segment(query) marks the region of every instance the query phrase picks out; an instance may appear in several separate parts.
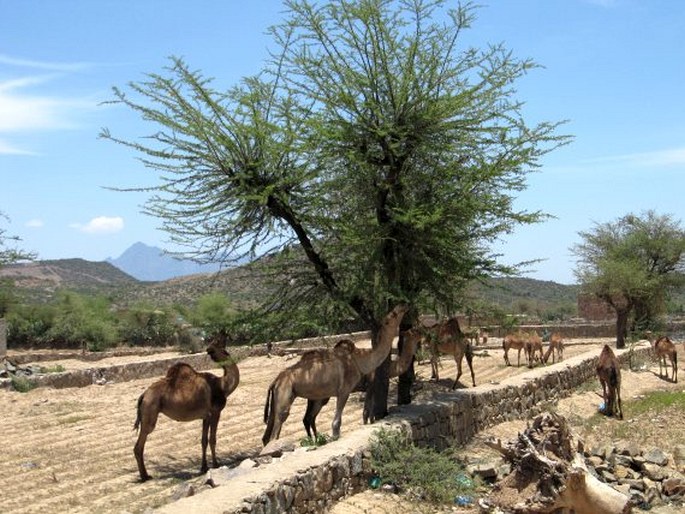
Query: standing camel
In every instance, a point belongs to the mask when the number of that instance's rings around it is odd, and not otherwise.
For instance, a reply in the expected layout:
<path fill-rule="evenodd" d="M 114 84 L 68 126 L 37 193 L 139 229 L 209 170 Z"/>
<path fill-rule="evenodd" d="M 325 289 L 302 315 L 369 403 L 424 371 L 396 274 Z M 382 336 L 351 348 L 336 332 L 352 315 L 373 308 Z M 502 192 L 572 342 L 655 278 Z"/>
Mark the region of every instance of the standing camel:
<path fill-rule="evenodd" d="M 457 318 L 453 317 L 429 329 L 426 337 L 424 338 L 428 340 L 431 356 L 432 378 L 439 380 L 438 366 L 439 364 L 439 353 L 452 354 L 457 365 L 457 374 L 452 389 L 455 389 L 462 373 L 462 365 L 463 357 L 465 356 L 470 370 L 473 386 L 476 386 L 474 373 L 472 364 L 473 356 L 473 350 L 471 344 L 461 331 Z"/>
<path fill-rule="evenodd" d="M 543 362 L 546 364 L 548 361 L 550 354 L 552 355 L 553 363 L 558 359 L 559 361 L 563 360 L 563 349 L 564 351 L 563 339 L 560 333 L 555 332 L 551 334 L 549 341 L 549 346 L 543 358 Z"/>
<path fill-rule="evenodd" d="M 402 303 L 393 309 L 384 319 L 379 329 L 377 346 L 368 352 L 362 352 L 357 350 L 347 351 L 343 348 L 328 350 L 314 350 L 304 353 L 297 363 L 281 371 L 271 384 L 268 390 L 264 411 L 264 420 L 267 426 L 262 438 L 264 445 L 280 436 L 281 427 L 289 415 L 290 407 L 297 396 L 312 400 L 323 400 L 336 396 L 336 411 L 332 424 L 332 438 L 339 438 L 343 410 L 349 395 L 364 375 L 371 373 L 385 360 L 390 352 L 393 340 L 403 317 L 409 307 Z"/>
<path fill-rule="evenodd" d="M 596 372 L 603 389 L 604 413 L 608 416 L 613 416 L 616 412 L 618 415 L 619 419 L 623 419 L 620 391 L 621 385 L 621 380 L 620 363 L 611 349 L 608 345 L 604 345 L 602 352 L 600 354 Z"/>
<path fill-rule="evenodd" d="M 527 339 L 525 335 L 520 332 L 514 333 L 506 334 L 503 340 L 504 361 L 507 366 L 511 365 L 509 360 L 508 353 L 510 349 L 514 349 L 518 350 L 518 359 L 517 366 L 520 366 L 520 359 L 521 351 L 526 349 L 526 343 Z M 523 354 L 527 357 L 528 356 L 527 351 Z"/>
<path fill-rule="evenodd" d="M 401 333 L 404 340 L 404 345 L 398 359 L 391 361 L 388 373 L 388 378 L 392 378 L 397 377 L 406 371 L 410 364 L 411 360 L 422 337 L 422 333 L 417 329 L 413 328 Z M 328 402 L 330 398 L 319 400 L 308 399 L 307 403 L 307 408 L 303 419 L 303 423 L 308 437 L 317 437 L 316 418 L 321 410 Z M 373 351 L 369 349 L 358 349 L 351 340 L 345 339 L 336 343 L 334 350 L 350 352 L 357 352 L 361 355 Z M 365 425 L 371 416 L 371 408 L 366 401 L 363 415 Z M 368 384 L 372 383 L 374 378 L 375 370 L 365 377 Z M 367 393 L 367 399 L 373 396 Z"/>
<path fill-rule="evenodd" d="M 660 377 L 664 374 L 668 379 L 668 366 L 666 360 L 667 356 L 669 358 L 672 370 L 671 379 L 672 382 L 677 383 L 677 351 L 675 345 L 668 336 L 661 336 L 652 343 L 652 347 L 654 351 L 655 355 L 659 362 L 659 375 Z M 663 367 L 663 373 L 662 375 L 662 365 Z"/>
<path fill-rule="evenodd" d="M 533 367 L 537 359 L 543 364 L 543 353 L 542 340 L 538 333 L 534 331 L 526 335 L 525 340 L 525 347 L 528 358 L 529 367 Z"/>
<path fill-rule="evenodd" d="M 215 339 L 206 350 L 210 357 L 223 368 L 223 376 L 219 377 L 209 372 L 197 372 L 187 363 L 176 363 L 168 369 L 165 377 L 153 383 L 139 398 L 137 404 L 137 416 L 133 429 L 140 429 L 134 452 L 141 480 L 145 481 L 151 478 L 146 470 L 144 462 L 144 448 L 147 437 L 154 430 L 159 414 L 163 413 L 175 421 L 189 421 L 202 419 L 202 460 L 200 473 L 205 473 L 208 469 L 206 454 L 208 442 L 211 450 L 213 466 L 218 467 L 216 456 L 216 432 L 221 413 L 226 404 L 227 398 L 236 388 L 239 382 L 239 368 L 226 350 L 225 337 Z"/>

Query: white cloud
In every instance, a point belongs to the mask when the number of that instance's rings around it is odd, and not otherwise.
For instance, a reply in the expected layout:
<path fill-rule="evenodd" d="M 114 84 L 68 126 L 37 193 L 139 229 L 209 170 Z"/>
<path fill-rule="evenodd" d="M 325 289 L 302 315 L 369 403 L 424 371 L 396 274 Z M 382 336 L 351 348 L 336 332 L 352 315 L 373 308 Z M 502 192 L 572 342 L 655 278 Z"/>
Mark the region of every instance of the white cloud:
<path fill-rule="evenodd" d="M 586 163 L 591 164 L 601 163 L 616 164 L 639 167 L 663 167 L 685 165 L 685 147 L 645 152 L 611 156 L 587 160 Z"/>
<path fill-rule="evenodd" d="M 70 225 L 70 227 L 89 234 L 110 234 L 120 232 L 124 227 L 124 220 L 120 217 L 113 217 L 102 216 L 91 219 L 87 224 L 74 223 Z"/>
<path fill-rule="evenodd" d="M 25 224 L 26 227 L 33 228 L 40 228 L 44 226 L 44 222 L 42 220 L 38 219 L 34 219 L 27 221 Z"/>
<path fill-rule="evenodd" d="M 74 128 L 78 125 L 77 118 L 80 114 L 96 108 L 99 102 L 94 98 L 71 97 L 54 93 L 54 82 L 65 77 L 65 73 L 73 72 L 91 66 L 86 63 L 48 63 L 13 58 L 0 54 L 0 63 L 56 72 L 33 75 L 17 76 L 0 81 L 0 135 L 4 135 L 0 143 L 0 154 L 35 154 L 30 149 L 22 148 L 10 141 L 10 137 L 20 132 L 27 133 Z M 35 88 L 42 88 L 44 92 L 36 92 Z M 28 91 L 32 87 L 35 91 Z"/>
<path fill-rule="evenodd" d="M 24 67 L 47 70 L 68 72 L 73 71 L 79 71 L 92 65 L 86 62 L 65 63 L 55 62 L 36 61 L 28 59 L 15 58 L 4 54 L 0 54 L 0 63 L 13 66 Z"/>
<path fill-rule="evenodd" d="M 35 153 L 28 150 L 17 147 L 6 141 L 0 139 L 0 155 L 35 155 Z"/>

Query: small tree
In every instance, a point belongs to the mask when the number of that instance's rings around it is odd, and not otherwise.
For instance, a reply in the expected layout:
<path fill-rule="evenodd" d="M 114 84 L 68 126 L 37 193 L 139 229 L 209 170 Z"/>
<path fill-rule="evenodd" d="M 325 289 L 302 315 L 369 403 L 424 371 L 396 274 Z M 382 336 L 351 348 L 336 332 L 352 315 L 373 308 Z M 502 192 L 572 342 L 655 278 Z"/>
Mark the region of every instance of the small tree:
<path fill-rule="evenodd" d="M 684 283 L 684 272 L 685 233 L 678 222 L 669 215 L 658 215 L 652 209 L 641 216 L 629 214 L 612 223 L 596 224 L 594 230 L 578 233 L 584 241 L 573 246 L 571 251 L 578 259 L 575 274 L 583 290 L 605 301 L 617 312 L 617 348 L 624 348 L 631 318 L 633 322 L 632 329 L 644 328 L 654 323 L 656 317 L 665 307 L 668 294 L 676 287 Z"/>

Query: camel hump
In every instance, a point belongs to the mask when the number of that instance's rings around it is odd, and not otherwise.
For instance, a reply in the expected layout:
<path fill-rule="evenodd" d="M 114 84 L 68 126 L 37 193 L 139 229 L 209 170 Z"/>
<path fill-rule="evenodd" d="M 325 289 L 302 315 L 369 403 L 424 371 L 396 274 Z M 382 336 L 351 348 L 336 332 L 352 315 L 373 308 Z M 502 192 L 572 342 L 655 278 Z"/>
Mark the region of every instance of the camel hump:
<path fill-rule="evenodd" d="M 339 351 L 352 352 L 356 350 L 356 346 L 351 339 L 341 339 L 336 343 L 334 347 L 334 351 Z"/>
<path fill-rule="evenodd" d="M 171 385 L 173 385 L 180 381 L 187 380 L 194 378 L 198 373 L 189 365 L 185 363 L 180 362 L 173 365 L 167 370 L 166 379 Z"/>

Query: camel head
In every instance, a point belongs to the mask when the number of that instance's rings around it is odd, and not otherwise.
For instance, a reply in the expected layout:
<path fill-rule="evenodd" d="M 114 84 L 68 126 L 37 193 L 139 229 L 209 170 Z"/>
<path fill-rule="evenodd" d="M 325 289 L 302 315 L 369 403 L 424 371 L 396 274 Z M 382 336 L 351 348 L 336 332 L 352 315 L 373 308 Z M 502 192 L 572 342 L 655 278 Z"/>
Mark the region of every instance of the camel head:
<path fill-rule="evenodd" d="M 213 337 L 206 351 L 209 356 L 213 361 L 218 363 L 222 363 L 231 358 L 225 347 L 227 338 L 225 334 L 221 333 Z"/>

